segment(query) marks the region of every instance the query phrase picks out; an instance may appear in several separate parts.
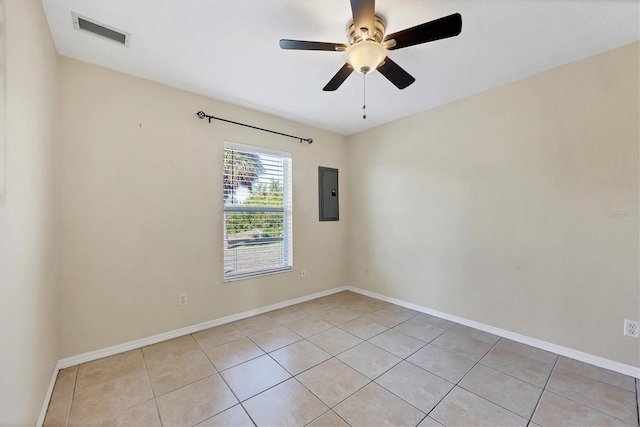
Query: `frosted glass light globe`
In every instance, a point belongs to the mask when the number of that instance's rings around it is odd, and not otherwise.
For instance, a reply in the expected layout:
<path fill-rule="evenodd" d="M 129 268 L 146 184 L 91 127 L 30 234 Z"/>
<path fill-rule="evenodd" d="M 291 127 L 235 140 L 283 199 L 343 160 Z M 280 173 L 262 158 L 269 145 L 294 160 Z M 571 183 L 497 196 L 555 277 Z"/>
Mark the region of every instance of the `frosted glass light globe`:
<path fill-rule="evenodd" d="M 366 40 L 352 45 L 346 50 L 346 61 L 358 72 L 364 74 L 376 69 L 381 62 L 386 58 L 386 50 L 384 46 L 379 43 L 370 40 Z"/>

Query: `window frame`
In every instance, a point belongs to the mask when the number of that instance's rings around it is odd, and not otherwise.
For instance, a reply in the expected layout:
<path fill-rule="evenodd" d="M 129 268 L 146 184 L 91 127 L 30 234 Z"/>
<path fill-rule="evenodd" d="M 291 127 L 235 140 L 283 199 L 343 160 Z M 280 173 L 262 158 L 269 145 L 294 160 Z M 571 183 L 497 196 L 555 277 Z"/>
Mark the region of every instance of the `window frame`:
<path fill-rule="evenodd" d="M 223 150 L 230 149 L 244 152 L 276 156 L 283 159 L 283 205 L 282 209 L 270 207 L 249 207 L 243 210 L 240 204 L 226 204 L 223 194 L 223 282 L 230 282 L 289 272 L 293 271 L 293 211 L 292 194 L 293 190 L 292 181 L 292 153 L 264 147 L 238 143 L 230 141 L 224 141 Z M 225 251 L 229 248 L 225 248 L 225 241 L 228 245 L 228 236 L 226 222 L 226 212 L 283 212 L 283 230 L 282 251 L 283 259 L 289 265 L 236 274 L 227 274 L 225 267 Z M 224 176 L 224 159 L 223 161 L 223 178 Z"/>

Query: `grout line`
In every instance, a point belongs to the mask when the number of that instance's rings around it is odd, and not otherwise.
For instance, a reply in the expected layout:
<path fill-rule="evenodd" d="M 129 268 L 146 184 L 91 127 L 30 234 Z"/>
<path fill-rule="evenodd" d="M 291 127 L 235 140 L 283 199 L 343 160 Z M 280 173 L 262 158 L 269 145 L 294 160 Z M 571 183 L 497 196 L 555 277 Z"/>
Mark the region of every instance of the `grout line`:
<path fill-rule="evenodd" d="M 622 390 L 633 394 L 636 390 L 629 390 L 625 388 L 602 380 L 589 375 L 569 369 L 565 367 L 557 367 L 560 369 L 589 380 L 598 382 L 607 386 L 615 387 Z M 559 357 L 565 357 L 557 355 L 559 359 Z M 580 363 L 586 363 L 585 361 Z M 575 360 L 574 358 L 570 360 Z M 594 364 L 590 366 L 595 366 Z M 605 369 L 604 367 L 600 369 Z M 624 375 L 623 373 L 619 375 Z"/>
<path fill-rule="evenodd" d="M 604 412 L 603 410 L 594 407 L 586 403 L 575 400 L 569 396 L 548 390 L 547 391 L 547 387 L 550 381 L 553 374 L 557 369 L 567 371 L 573 375 L 577 375 L 588 380 L 596 381 L 609 387 L 615 387 L 625 392 L 633 393 L 621 387 L 616 386 L 582 374 L 562 368 L 557 366 L 560 360 L 560 356 L 558 355 L 556 362 L 552 371 L 545 385 L 544 390 L 561 397 L 565 399 L 596 411 L 601 413 L 607 416 L 612 417 L 623 422 L 628 424 L 628 421 L 621 418 L 619 416 Z"/>
<path fill-rule="evenodd" d="M 547 392 L 556 396 L 592 410 L 601 414 L 607 417 L 613 418 L 618 421 L 622 422 L 626 426 L 633 426 L 629 422 L 622 419 L 617 416 L 606 413 L 601 410 L 597 409 L 578 401 L 572 399 L 564 395 L 548 390 L 544 390 Z"/>
<path fill-rule="evenodd" d="M 164 425 L 159 410 L 157 403 L 155 391 L 151 382 L 147 364 L 146 359 L 144 356 L 144 352 L 140 348 L 140 353 L 143 360 L 143 363 L 145 367 L 145 371 L 152 393 L 152 400 L 153 400 L 161 427 Z"/>
<path fill-rule="evenodd" d="M 484 355 L 477 361 L 475 361 L 474 365 L 464 374 L 462 378 L 456 382 L 452 388 L 445 394 L 431 410 L 427 415 L 428 416 L 441 404 L 452 391 L 456 389 L 459 385 L 469 374 L 480 362 L 484 356 L 490 352 L 498 343 L 500 340 L 499 338 Z M 484 399 L 490 402 L 495 404 L 495 403 L 488 400 L 488 399 Z M 471 393 L 473 394 L 477 396 L 476 393 Z M 456 353 L 450 352 L 454 355 Z M 452 328 L 450 328 L 446 331 L 448 331 Z M 463 357 L 463 356 L 458 355 L 458 356 Z M 459 387 L 463 389 L 465 388 L 461 387 Z M 478 397 L 482 398 L 483 397 L 479 396 Z M 436 421 L 441 422 L 437 420 L 436 418 Z M 451 326 L 455 326 L 455 324 Z M 447 351 L 449 350 L 444 350 Z M 470 360 L 472 359 L 467 359 Z M 431 371 L 426 371 L 429 372 Z"/>
<path fill-rule="evenodd" d="M 67 415 L 65 426 L 66 427 L 69 425 L 70 420 L 70 416 L 73 403 L 75 396 L 76 387 L 79 374 L 79 365 L 77 365 L 75 375 L 73 387 L 72 389 L 70 402 Z M 60 370 L 59 370 L 57 375 L 61 374 L 60 373 Z M 56 381 L 57 383 L 57 378 Z"/>
<path fill-rule="evenodd" d="M 636 384 L 636 415 L 638 420 L 638 424 L 640 427 L 640 380 L 636 378 L 635 382 Z"/>
<path fill-rule="evenodd" d="M 533 412 L 530 417 L 529 419 L 529 423 L 533 422 L 532 420 L 536 413 L 540 405 L 542 398 L 544 394 L 547 389 L 548 384 L 554 372 L 559 361 L 560 356 L 557 356 L 553 367 L 547 379 L 543 388 L 543 390 L 537 402 Z"/>

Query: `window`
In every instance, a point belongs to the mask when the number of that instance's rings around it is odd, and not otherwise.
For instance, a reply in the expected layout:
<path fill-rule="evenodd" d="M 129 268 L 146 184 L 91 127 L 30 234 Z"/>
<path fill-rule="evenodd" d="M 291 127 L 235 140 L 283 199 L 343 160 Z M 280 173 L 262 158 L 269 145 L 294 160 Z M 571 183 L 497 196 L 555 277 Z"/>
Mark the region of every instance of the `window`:
<path fill-rule="evenodd" d="M 292 214 L 291 191 L 291 154 L 258 147 L 226 142 L 224 148 L 224 175 L 223 179 L 224 215 L 224 277 L 226 281 L 292 270 Z"/>

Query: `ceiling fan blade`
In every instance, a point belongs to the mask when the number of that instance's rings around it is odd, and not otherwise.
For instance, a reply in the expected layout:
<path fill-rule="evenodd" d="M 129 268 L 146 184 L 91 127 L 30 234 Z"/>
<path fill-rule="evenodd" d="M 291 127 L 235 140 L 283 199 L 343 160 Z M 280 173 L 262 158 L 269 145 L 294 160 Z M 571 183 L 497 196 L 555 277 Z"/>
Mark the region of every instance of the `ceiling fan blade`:
<path fill-rule="evenodd" d="M 395 45 L 391 45 L 387 50 L 393 50 L 424 43 L 460 35 L 462 27 L 462 19 L 461 14 L 457 13 L 412 27 L 389 35 L 385 37 L 384 41 L 395 40 Z"/>
<path fill-rule="evenodd" d="M 350 0 L 353 17 L 354 25 L 356 29 L 365 28 L 369 29 L 369 34 L 372 36 L 375 29 L 375 0 Z"/>
<path fill-rule="evenodd" d="M 341 85 L 353 71 L 353 69 L 347 62 L 343 66 L 334 76 L 327 84 L 323 89 L 323 91 L 334 91 L 338 89 Z"/>
<path fill-rule="evenodd" d="M 343 51 L 347 49 L 347 45 L 339 43 L 333 43 L 295 40 L 281 39 L 279 44 L 282 49 L 303 50 L 335 51 Z"/>
<path fill-rule="evenodd" d="M 408 73 L 401 67 L 394 62 L 388 57 L 386 57 L 382 64 L 377 68 L 380 73 L 384 76 L 399 89 L 403 89 L 407 87 L 412 84 L 416 79 Z"/>

